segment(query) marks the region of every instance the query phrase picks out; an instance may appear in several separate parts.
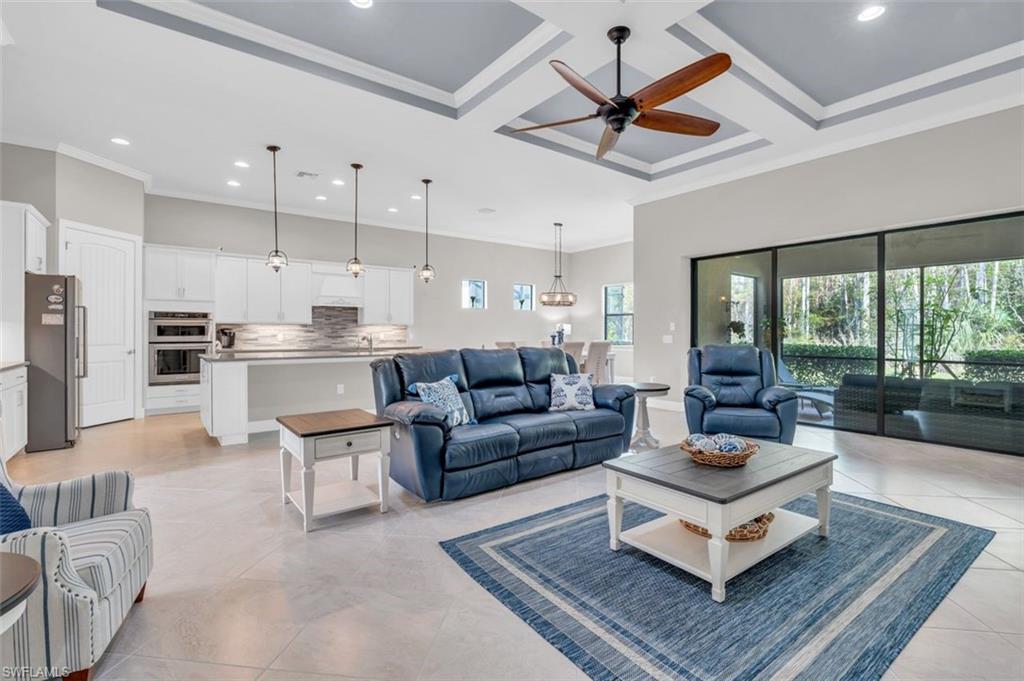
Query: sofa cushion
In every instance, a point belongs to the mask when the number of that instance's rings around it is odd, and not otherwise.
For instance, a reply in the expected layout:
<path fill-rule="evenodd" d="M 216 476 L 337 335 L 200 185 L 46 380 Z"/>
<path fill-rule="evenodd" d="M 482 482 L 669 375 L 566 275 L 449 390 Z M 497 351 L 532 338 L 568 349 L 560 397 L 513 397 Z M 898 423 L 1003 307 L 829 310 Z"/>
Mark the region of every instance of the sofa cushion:
<path fill-rule="evenodd" d="M 59 531 L 64 534 L 70 545 L 71 564 L 82 579 L 97 592 L 100 598 L 105 598 L 125 579 L 136 561 L 148 551 L 152 532 L 148 512 L 144 509 L 130 509 L 126 511 L 59 526 Z"/>
<path fill-rule="evenodd" d="M 546 412 L 548 413 L 525 413 L 504 415 L 490 419 L 487 423 L 500 423 L 505 424 L 515 429 L 519 437 L 519 452 L 527 452 L 549 447 L 573 443 L 576 438 L 576 430 L 573 420 L 563 413 Z"/>
<path fill-rule="evenodd" d="M 594 409 L 595 410 L 563 412 L 574 421 L 577 430 L 576 441 L 588 441 L 622 434 L 625 428 L 625 419 L 619 412 L 604 408 Z"/>
<path fill-rule="evenodd" d="M 550 374 L 567 374 L 575 372 L 575 369 L 570 369 L 567 354 L 559 348 L 543 348 L 525 347 L 518 350 L 522 363 L 527 388 L 536 411 L 546 411 L 550 405 Z"/>
<path fill-rule="evenodd" d="M 780 424 L 778 416 L 774 413 L 759 408 L 725 407 L 720 406 L 704 414 L 704 432 L 708 434 L 725 433 L 741 434 L 748 437 L 778 438 L 780 433 Z"/>
<path fill-rule="evenodd" d="M 568 444 L 525 453 L 516 457 L 518 468 L 518 480 L 522 481 L 540 477 L 568 469 L 572 467 L 574 457 L 573 445 Z"/>
<path fill-rule="evenodd" d="M 471 398 L 468 392 L 468 385 L 461 355 L 457 350 L 420 353 L 398 354 L 393 358 L 400 380 L 400 388 L 402 395 L 409 399 L 420 399 L 409 394 L 409 387 L 419 382 L 436 382 L 453 375 L 462 400 L 471 419 L 476 418 Z"/>
<path fill-rule="evenodd" d="M 518 452 L 519 438 L 516 431 L 510 426 L 498 423 L 480 424 L 459 426 L 452 429 L 444 451 L 445 470 L 455 470 L 472 467 L 515 456 Z"/>
<path fill-rule="evenodd" d="M 481 420 L 501 415 L 534 410 L 533 403 L 526 387 L 522 364 L 518 353 L 515 349 L 499 350 L 487 350 L 465 349 L 461 351 L 465 368 L 476 417 Z"/>

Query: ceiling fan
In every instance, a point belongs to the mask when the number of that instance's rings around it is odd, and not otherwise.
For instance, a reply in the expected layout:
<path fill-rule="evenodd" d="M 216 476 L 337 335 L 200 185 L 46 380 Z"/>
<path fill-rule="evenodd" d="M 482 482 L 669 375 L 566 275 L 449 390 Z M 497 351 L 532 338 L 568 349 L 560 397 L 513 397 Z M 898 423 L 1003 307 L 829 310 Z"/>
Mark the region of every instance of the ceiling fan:
<path fill-rule="evenodd" d="M 608 31 L 607 36 L 616 46 L 616 94 L 612 98 L 607 96 L 559 59 L 550 61 L 551 66 L 575 89 L 599 106 L 595 114 L 513 130 L 517 133 L 571 124 L 598 118 L 603 119 L 606 125 L 598 146 L 596 157 L 601 160 L 615 145 L 621 133 L 631 124 L 654 130 L 687 135 L 710 136 L 719 128 L 721 123 L 704 118 L 655 108 L 700 86 L 728 70 L 732 63 L 729 54 L 715 53 L 676 71 L 648 85 L 629 96 L 624 96 L 621 91 L 621 45 L 630 35 L 630 28 L 618 25 Z"/>

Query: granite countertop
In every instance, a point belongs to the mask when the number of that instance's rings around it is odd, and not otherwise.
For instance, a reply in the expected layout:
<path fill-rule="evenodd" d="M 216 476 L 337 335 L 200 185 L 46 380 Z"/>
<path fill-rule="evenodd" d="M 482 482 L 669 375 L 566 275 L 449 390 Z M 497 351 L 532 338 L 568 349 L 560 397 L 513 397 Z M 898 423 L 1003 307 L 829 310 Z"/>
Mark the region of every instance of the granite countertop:
<path fill-rule="evenodd" d="M 29 361 L 24 361 L 4 362 L 0 362 L 0 371 L 5 371 L 10 369 L 14 369 L 24 367 L 29 365 Z"/>
<path fill-rule="evenodd" d="M 389 357 L 401 351 L 420 350 L 421 346 L 401 345 L 403 346 L 387 346 L 375 347 L 372 353 L 367 349 L 357 350 L 353 348 L 313 349 L 293 349 L 269 351 L 237 350 L 230 350 L 200 355 L 201 359 L 218 362 L 223 361 L 255 361 L 278 360 L 315 359 L 348 358 L 368 358 Z"/>

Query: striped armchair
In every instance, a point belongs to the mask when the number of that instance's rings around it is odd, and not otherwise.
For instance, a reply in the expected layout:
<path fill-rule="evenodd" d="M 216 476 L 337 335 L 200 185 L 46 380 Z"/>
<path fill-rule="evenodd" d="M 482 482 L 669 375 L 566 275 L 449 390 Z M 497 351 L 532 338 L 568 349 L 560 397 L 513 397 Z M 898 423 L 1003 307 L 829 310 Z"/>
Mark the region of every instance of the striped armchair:
<path fill-rule="evenodd" d="M 0 481 L 25 508 L 33 527 L 23 531 L 0 535 L 0 550 L 30 556 L 41 564 L 41 584 L 29 597 L 24 615 L 0 637 L 3 678 L 28 679 L 60 677 L 86 681 L 133 604 L 142 600 L 153 557 L 152 532 L 148 510 L 132 508 L 133 475 L 126 471 L 106 472 L 55 483 L 22 486 L 11 481 L 4 466 L 0 462 Z"/>

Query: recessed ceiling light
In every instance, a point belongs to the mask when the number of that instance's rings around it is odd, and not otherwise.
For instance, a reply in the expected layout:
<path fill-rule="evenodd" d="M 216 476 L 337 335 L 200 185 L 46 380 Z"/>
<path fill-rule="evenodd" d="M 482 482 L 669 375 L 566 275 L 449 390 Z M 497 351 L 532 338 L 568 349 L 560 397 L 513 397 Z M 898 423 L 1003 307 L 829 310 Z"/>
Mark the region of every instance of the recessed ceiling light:
<path fill-rule="evenodd" d="M 328 198 L 324 195 L 317 195 L 315 198 L 316 200 L 321 201 L 326 201 L 327 199 Z"/>
<path fill-rule="evenodd" d="M 391 213 L 397 213 L 398 211 L 398 209 L 394 207 L 390 207 L 386 209 L 388 210 L 387 211 Z"/>
<path fill-rule="evenodd" d="M 126 146 L 130 145 L 130 141 L 124 138 L 118 137 L 114 137 L 109 140 L 113 143 L 122 146 Z"/>
<path fill-rule="evenodd" d="M 373 0 L 350 0 L 351 4 L 356 7 L 362 9 L 367 9 L 373 6 Z"/>
<path fill-rule="evenodd" d="M 421 200 L 422 198 L 421 196 L 417 194 L 414 194 L 410 196 L 411 201 L 412 200 Z"/>
<path fill-rule="evenodd" d="M 239 160 L 234 162 L 234 166 L 239 168 L 248 169 L 250 166 L 250 164 L 242 160 Z"/>
<path fill-rule="evenodd" d="M 343 180 L 339 179 L 333 179 L 331 184 L 338 186 L 342 186 L 346 183 Z"/>
<path fill-rule="evenodd" d="M 857 17 L 858 21 L 865 22 L 870 21 L 878 18 L 885 13 L 886 9 L 884 6 L 878 5 L 873 5 L 864 9 Z"/>
<path fill-rule="evenodd" d="M 233 187 L 238 187 L 240 186 L 240 182 L 232 179 L 227 181 L 227 185 Z"/>
<path fill-rule="evenodd" d="M 492 214 L 496 212 L 496 210 L 492 208 L 484 207 L 478 209 L 478 213 L 483 214 Z"/>

